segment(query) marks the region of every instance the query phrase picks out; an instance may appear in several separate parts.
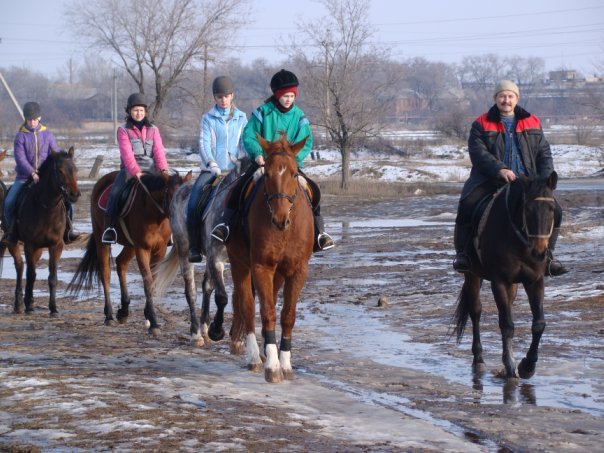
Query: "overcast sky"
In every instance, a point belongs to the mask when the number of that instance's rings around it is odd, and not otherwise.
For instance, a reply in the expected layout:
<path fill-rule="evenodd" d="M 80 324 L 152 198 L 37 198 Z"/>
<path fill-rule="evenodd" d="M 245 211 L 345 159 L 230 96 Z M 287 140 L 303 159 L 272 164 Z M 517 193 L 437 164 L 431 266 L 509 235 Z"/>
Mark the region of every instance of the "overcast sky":
<path fill-rule="evenodd" d="M 575 69 L 586 75 L 604 72 L 604 4 L 603 0 L 507 0 L 495 1 L 445 0 L 371 0 L 369 21 L 375 28 L 374 41 L 391 47 L 393 58 L 402 59 L 420 56 L 432 61 L 459 62 L 463 56 L 493 53 L 503 56 L 537 56 L 544 59 L 548 70 L 563 68 Z M 40 71 L 48 76 L 54 76 L 60 68 L 65 68 L 70 58 L 77 62 L 85 51 L 70 33 L 63 16 L 63 0 L 0 0 L 0 68 L 18 66 Z M 236 56 L 246 63 L 262 56 L 273 63 L 283 61 L 277 46 L 294 34 L 298 20 L 308 21 L 327 13 L 320 2 L 313 0 L 253 0 L 249 16 L 255 22 L 240 31 L 237 43 L 242 46 Z"/>

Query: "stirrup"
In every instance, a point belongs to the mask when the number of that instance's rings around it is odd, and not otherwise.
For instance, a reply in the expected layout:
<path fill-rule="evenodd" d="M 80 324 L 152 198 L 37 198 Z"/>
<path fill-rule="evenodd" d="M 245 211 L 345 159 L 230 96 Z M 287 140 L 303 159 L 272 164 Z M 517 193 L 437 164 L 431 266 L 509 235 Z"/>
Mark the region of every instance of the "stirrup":
<path fill-rule="evenodd" d="M 116 230 L 112 227 L 107 227 L 104 231 L 101 238 L 101 242 L 104 244 L 115 244 L 117 241 L 117 234 Z"/>
<path fill-rule="evenodd" d="M 335 244 L 333 240 L 330 235 L 324 232 L 321 232 L 317 237 L 317 243 L 321 251 L 329 250 L 335 246 Z"/>
<path fill-rule="evenodd" d="M 230 229 L 228 225 L 225 223 L 221 223 L 217 225 L 216 225 L 212 231 L 211 233 L 211 237 L 225 244 L 228 239 L 230 233 Z"/>

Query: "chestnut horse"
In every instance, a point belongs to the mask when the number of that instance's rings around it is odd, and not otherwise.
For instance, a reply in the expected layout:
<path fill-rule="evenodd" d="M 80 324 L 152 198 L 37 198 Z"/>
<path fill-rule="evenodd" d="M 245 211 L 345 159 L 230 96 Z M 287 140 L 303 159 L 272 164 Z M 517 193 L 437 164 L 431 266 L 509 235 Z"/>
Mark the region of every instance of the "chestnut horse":
<path fill-rule="evenodd" d="M 502 358 L 507 378 L 529 378 L 533 376 L 538 358 L 538 348 L 545 325 L 543 308 L 544 290 L 544 279 L 549 253 L 548 248 L 554 222 L 554 192 L 557 182 L 557 175 L 554 171 L 548 178 L 520 178 L 499 190 L 483 214 L 471 254 L 471 271 L 463 275 L 465 279 L 459 298 L 455 315 L 457 342 L 461 341 L 468 318 L 472 319 L 473 329 L 472 353 L 474 372 L 483 372 L 484 366 L 480 336 L 480 320 L 482 308 L 479 296 L 482 280 L 489 280 L 499 314 L 499 323 L 503 346 Z M 516 370 L 512 345 L 514 330 L 512 308 L 519 283 L 523 285 L 528 298 L 532 314 L 532 341 L 527 353 Z"/>
<path fill-rule="evenodd" d="M 291 345 L 297 301 L 306 279 L 309 260 L 312 254 L 314 227 L 310 201 L 303 186 L 295 157 L 305 144 L 306 138 L 292 146 L 285 137 L 270 143 L 258 135 L 258 140 L 266 156 L 263 175 L 256 183 L 249 208 L 245 210 L 243 224 L 231 233 L 232 237 L 227 246 L 234 288 L 232 297 L 233 309 L 233 322 L 231 332 L 231 347 L 233 352 L 241 352 L 245 347 L 248 368 L 254 371 L 260 371 L 262 363 L 255 333 L 255 312 L 254 289 L 259 299 L 265 359 L 264 368 L 266 382 L 277 382 L 294 377 L 291 362 Z M 283 286 L 283 303 L 280 316 L 281 336 L 279 352 L 277 348 L 275 328 L 277 295 Z"/>
<path fill-rule="evenodd" d="M 77 169 L 73 159 L 75 148 L 71 147 L 69 151 L 52 152 L 38 170 L 39 182 L 23 187 L 14 221 L 18 223 L 17 233 L 19 242 L 8 249 L 13 258 L 16 271 L 16 282 L 14 312 L 21 313 L 24 305 L 26 314 L 34 311 L 33 290 L 36 278 L 36 268 L 44 249 L 48 249 L 48 264 L 49 308 L 51 316 L 56 316 L 58 312 L 56 304 L 57 269 L 64 245 L 63 238 L 66 226 L 66 210 L 65 199 L 71 203 L 75 203 L 80 196 L 77 181 Z M 22 279 L 24 267 L 22 255 L 22 246 L 25 254 L 26 268 L 26 277 L 25 298 L 23 299 Z M 0 258 L 4 255 L 6 246 L 0 243 Z"/>
<path fill-rule="evenodd" d="M 126 274 L 131 259 L 135 256 L 142 277 L 146 301 L 144 313 L 151 333 L 156 334 L 160 332 L 154 309 L 152 285 L 153 279 L 151 268 L 165 256 L 171 233 L 168 217 L 171 199 L 180 185 L 191 179 L 192 175 L 190 171 L 184 178 L 175 173 L 168 175 L 143 174 L 140 180 L 134 179 L 134 193 L 129 211 L 121 217 L 116 227 L 118 244 L 124 247 L 115 259 L 121 294 L 121 305 L 117 313 L 117 320 L 121 323 L 125 322 L 129 314 L 130 299 Z M 91 291 L 95 282 L 103 287 L 105 302 L 104 310 L 105 318 L 104 325 L 111 325 L 115 323 L 110 296 L 110 278 L 111 268 L 110 257 L 111 245 L 101 243 L 105 219 L 105 211 L 99 202 L 102 195 L 113 182 L 118 172 L 112 172 L 101 177 L 92 189 L 91 202 L 92 234 L 89 239 L 86 251 L 68 288 L 75 296 L 82 290 Z"/>

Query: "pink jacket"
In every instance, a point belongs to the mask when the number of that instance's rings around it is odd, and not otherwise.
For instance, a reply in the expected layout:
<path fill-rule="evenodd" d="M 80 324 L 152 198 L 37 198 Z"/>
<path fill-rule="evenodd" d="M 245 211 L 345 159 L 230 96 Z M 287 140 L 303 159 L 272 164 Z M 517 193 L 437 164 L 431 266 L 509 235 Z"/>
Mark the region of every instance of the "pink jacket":
<path fill-rule="evenodd" d="M 140 131 L 135 127 L 133 128 L 119 127 L 117 133 L 117 139 L 121 157 L 122 167 L 125 168 L 130 176 L 136 175 L 141 169 L 136 160 L 133 148 L 132 141 L 138 139 L 144 144 L 151 141 L 153 144 L 151 148 L 156 171 L 160 172 L 169 169 L 165 154 L 165 150 L 158 127 L 153 126 L 149 127 L 144 125 Z"/>

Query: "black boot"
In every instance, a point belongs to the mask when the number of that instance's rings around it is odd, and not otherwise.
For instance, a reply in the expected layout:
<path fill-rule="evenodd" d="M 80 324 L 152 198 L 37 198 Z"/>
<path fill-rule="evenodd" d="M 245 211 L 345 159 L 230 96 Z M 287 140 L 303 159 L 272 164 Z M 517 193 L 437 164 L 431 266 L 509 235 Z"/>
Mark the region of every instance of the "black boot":
<path fill-rule="evenodd" d="M 80 237 L 81 233 L 74 229 L 71 214 L 72 211 L 68 209 L 67 214 L 67 218 L 66 227 L 63 239 L 65 244 L 68 244 L 76 240 Z"/>
<path fill-rule="evenodd" d="M 553 254 L 556 244 L 560 230 L 559 226 L 558 228 L 554 228 L 550 237 L 549 245 L 548 258 L 548 265 L 546 271 L 546 275 L 553 276 L 560 276 L 570 271 L 565 267 L 557 260 L 554 258 Z"/>
<path fill-rule="evenodd" d="M 102 244 L 115 244 L 117 241 L 117 233 L 114 227 L 113 228 L 114 222 L 114 218 L 107 216 L 105 218 L 105 228 L 102 235 L 101 240 Z"/>
<path fill-rule="evenodd" d="M 187 222 L 187 230 L 188 234 L 189 246 L 188 261 L 192 263 L 198 263 L 202 262 L 201 245 L 201 232 L 198 226 L 194 222 Z"/>
<path fill-rule="evenodd" d="M 455 223 L 454 238 L 456 253 L 453 263 L 454 270 L 463 273 L 470 271 L 471 262 L 469 257 L 465 251 L 468 243 L 472 236 L 472 229 L 470 225 L 464 225 Z"/>
<path fill-rule="evenodd" d="M 11 247 L 16 245 L 18 241 L 17 227 L 16 224 L 17 222 L 15 218 L 12 223 L 8 228 L 3 237 L 1 241 L 6 247 Z"/>
<path fill-rule="evenodd" d="M 318 209 L 316 209 L 314 215 L 314 220 L 315 242 L 313 246 L 313 252 L 324 251 L 333 248 L 335 244 L 331 236 L 324 231 L 324 223 L 323 218 L 321 214 L 317 214 Z"/>

